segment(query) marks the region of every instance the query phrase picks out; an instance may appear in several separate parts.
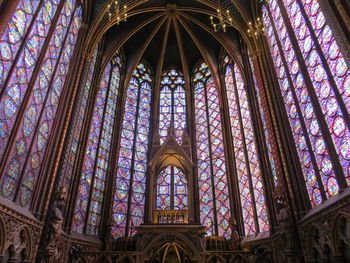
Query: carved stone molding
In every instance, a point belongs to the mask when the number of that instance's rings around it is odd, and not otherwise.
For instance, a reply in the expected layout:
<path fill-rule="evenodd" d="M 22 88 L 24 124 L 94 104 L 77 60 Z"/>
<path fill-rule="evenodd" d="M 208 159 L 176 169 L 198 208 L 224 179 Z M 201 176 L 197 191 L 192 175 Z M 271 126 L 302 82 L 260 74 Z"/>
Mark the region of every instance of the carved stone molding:
<path fill-rule="evenodd" d="M 28 217 L 21 213 L 4 205 L 0 204 L 0 244 L 0 258 L 6 255 L 10 260 L 20 259 L 24 262 L 29 261 L 29 262 L 33 261 L 36 255 L 37 249 L 39 244 L 42 228 L 42 224 L 33 217 L 33 218 Z"/>
<path fill-rule="evenodd" d="M 326 260 L 330 257 L 336 258 L 340 262 L 345 259 L 343 254 L 343 248 L 346 247 L 350 250 L 350 201 L 349 203 L 350 196 L 347 190 L 344 193 L 326 202 L 308 213 L 301 222 L 299 231 L 302 239 L 302 243 L 305 244 L 304 255 L 307 262 L 314 262 L 319 259 Z"/>

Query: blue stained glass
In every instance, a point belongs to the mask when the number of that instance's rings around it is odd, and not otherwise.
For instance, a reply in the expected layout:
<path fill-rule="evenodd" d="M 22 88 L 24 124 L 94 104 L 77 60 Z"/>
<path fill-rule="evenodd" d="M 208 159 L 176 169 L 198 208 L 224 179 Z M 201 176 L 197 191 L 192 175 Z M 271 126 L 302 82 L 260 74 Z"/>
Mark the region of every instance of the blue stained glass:
<path fill-rule="evenodd" d="M 343 168 L 343 173 L 346 179 L 350 182 L 349 172 L 350 162 L 343 154 L 343 141 L 350 136 L 348 128 L 345 124 L 343 113 L 340 109 L 340 103 L 344 103 L 349 111 L 349 93 L 343 89 L 348 89 L 343 86 L 349 76 L 350 72 L 340 51 L 330 28 L 327 24 L 325 18 L 317 0 L 300 1 L 292 0 L 269 0 L 263 8 L 263 18 L 268 35 L 270 50 L 273 57 L 278 59 L 274 60 L 275 69 L 279 78 L 282 94 L 286 102 L 286 106 L 294 136 L 307 188 L 312 205 L 314 206 L 322 202 L 321 193 L 324 189 L 326 198 L 337 195 L 339 188 L 333 167 L 338 165 Z M 319 124 L 322 118 L 327 124 L 332 142 L 327 145 Z M 330 159 L 328 151 L 329 147 L 334 147 L 338 155 L 339 163 L 334 164 Z M 297 40 L 297 45 L 293 46 L 290 40 L 290 35 L 294 35 Z M 300 60 L 296 59 L 296 55 L 293 48 L 300 49 L 301 53 Z M 311 79 L 312 86 L 307 88 L 304 75 Z M 306 71 L 301 71 L 299 61 L 306 64 Z M 315 95 L 319 101 L 311 101 L 309 93 Z M 313 108 L 318 106 L 323 112 L 320 116 Z M 288 83 L 286 75 L 289 70 L 292 83 Z M 334 82 L 330 81 L 327 71 L 331 72 Z M 305 124 L 307 130 L 303 131 L 300 120 Z M 335 96 L 337 91 L 341 94 L 341 99 Z M 289 32 L 286 27 L 288 23 L 292 27 Z M 286 11 L 287 17 L 282 14 L 281 9 Z M 323 182 L 321 186 L 317 185 L 319 181 Z M 278 45 L 278 40 L 281 45 L 281 51 Z M 306 142 L 310 142 L 311 148 Z"/>
<path fill-rule="evenodd" d="M 195 70 L 192 80 L 194 85 L 196 135 L 197 147 L 199 195 L 200 203 L 200 218 L 202 225 L 207 227 L 206 231 L 208 235 L 217 235 L 227 237 L 230 235 L 229 222 L 231 215 L 230 210 L 223 209 L 231 206 L 230 204 L 228 188 L 222 188 L 223 184 L 227 185 L 226 170 L 220 111 L 219 99 L 217 90 L 209 68 L 204 62 Z M 213 224 L 216 220 L 217 225 Z"/>
<path fill-rule="evenodd" d="M 112 141 L 112 137 L 114 125 L 114 121 L 117 110 L 117 99 L 122 66 L 121 62 L 120 55 L 117 51 L 117 53 L 106 66 L 100 82 L 99 91 L 96 97 L 95 105 L 90 127 L 87 146 L 83 163 L 82 174 L 80 185 L 80 191 L 78 195 L 72 229 L 77 232 L 83 233 L 85 228 L 85 233 L 95 235 L 99 234 L 101 219 L 102 204 L 104 196 L 105 186 L 109 164 L 109 159 Z M 87 98 L 90 87 L 86 85 L 86 89 L 84 93 L 83 102 L 86 103 Z M 88 80 L 87 85 L 91 85 L 91 76 Z M 91 196 L 90 202 L 88 202 L 89 196 Z M 87 217 L 87 224 L 84 223 Z"/>
<path fill-rule="evenodd" d="M 151 85 L 152 79 L 150 70 L 145 65 L 141 63 L 137 67 L 129 84 L 125 106 L 125 112 L 122 127 L 119 154 L 117 162 L 117 172 L 115 180 L 115 193 L 112 210 L 113 218 L 112 235 L 117 238 L 123 236 L 130 236 L 134 235 L 136 227 L 142 223 L 145 200 L 146 178 L 147 161 L 149 126 L 151 95 L 152 90 Z M 130 221 L 126 222 L 126 217 L 130 217 Z"/>
<path fill-rule="evenodd" d="M 33 23 L 30 31 L 27 36 L 27 41 L 13 66 L 12 72 L 4 89 L 4 95 L 0 101 L 0 108 L 7 105 L 7 110 L 9 105 L 13 106 L 12 112 L 7 111 L 7 116 L 0 115 L 6 125 L 5 130 L 6 136 L 2 136 L 3 140 L 1 146 L 5 147 L 8 136 L 16 119 L 16 115 L 21 106 L 25 93 L 28 97 L 24 111 L 24 116 L 18 120 L 19 126 L 16 132 L 14 145 L 10 146 L 11 150 L 5 162 L 9 164 L 5 169 L 2 183 L 3 189 L 9 192 L 6 198 L 14 198 L 15 189 L 19 187 L 17 200 L 21 206 L 29 206 L 38 180 L 47 144 L 53 124 L 59 100 L 65 80 L 77 37 L 75 33 L 79 30 L 81 23 L 81 7 L 76 7 L 69 1 L 65 2 L 62 11 L 56 13 L 58 1 L 43 1 L 37 16 Z M 47 39 L 48 47 L 44 51 L 42 48 L 54 17 L 58 16 L 53 35 L 51 39 Z M 44 54 L 41 67 L 36 75 L 31 76 L 35 67 L 35 63 L 40 54 Z M 23 31 L 26 25 L 19 25 L 17 20 L 17 24 Z M 32 79 L 33 87 L 27 86 Z M 28 2 L 28 10 L 33 7 Z M 14 172 L 12 164 L 16 166 L 16 172 Z"/>

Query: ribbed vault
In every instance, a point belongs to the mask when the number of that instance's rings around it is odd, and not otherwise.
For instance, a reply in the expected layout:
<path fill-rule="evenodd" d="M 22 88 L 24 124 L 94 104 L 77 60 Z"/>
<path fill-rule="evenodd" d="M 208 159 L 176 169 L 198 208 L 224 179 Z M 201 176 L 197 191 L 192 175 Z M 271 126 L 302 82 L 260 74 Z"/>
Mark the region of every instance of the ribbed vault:
<path fill-rule="evenodd" d="M 147 61 L 156 74 L 156 87 L 159 82 L 161 72 L 173 65 L 177 67 L 184 73 L 185 80 L 188 84 L 191 71 L 199 60 L 204 60 L 209 66 L 216 82 L 220 81 L 217 74 L 218 57 L 223 49 L 240 64 L 237 48 L 240 38 L 248 44 L 249 40 L 245 34 L 249 18 L 244 9 L 244 5 L 240 5 L 237 1 L 223 1 L 199 0 L 193 1 L 175 0 L 171 1 L 161 0 L 151 0 L 127 1 L 128 9 L 128 20 L 116 26 L 116 21 L 108 19 L 107 10 L 108 1 L 97 1 L 93 6 L 94 14 L 91 19 L 92 27 L 88 34 L 85 52 L 90 53 L 101 39 L 106 41 L 105 54 L 102 64 L 106 64 L 116 51 L 122 47 L 128 59 L 127 66 L 126 84 L 130 78 L 136 64 L 143 59 Z M 213 31 L 209 19 L 209 15 L 215 15 L 215 10 L 219 4 L 224 8 L 228 8 L 232 14 L 234 27 L 228 29 L 227 33 Z"/>

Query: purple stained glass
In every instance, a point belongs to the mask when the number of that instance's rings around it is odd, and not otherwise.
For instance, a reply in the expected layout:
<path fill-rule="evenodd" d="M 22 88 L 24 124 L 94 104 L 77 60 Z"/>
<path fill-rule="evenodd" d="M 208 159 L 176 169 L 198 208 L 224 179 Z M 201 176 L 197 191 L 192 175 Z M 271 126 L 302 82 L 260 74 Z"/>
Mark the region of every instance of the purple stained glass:
<path fill-rule="evenodd" d="M 344 139 L 349 138 L 350 134 L 349 127 L 345 123 L 344 117 L 335 94 L 336 88 L 340 93 L 349 113 L 350 107 L 350 85 L 344 86 L 347 78 L 350 78 L 350 71 L 340 50 L 330 28 L 327 24 L 324 16 L 317 0 L 302 1 L 303 7 L 296 1 L 288 1 L 284 0 L 284 5 L 287 11 L 294 33 L 297 38 L 302 55 L 307 67 L 308 74 L 312 82 L 314 91 L 317 97 L 327 124 L 342 167 L 349 184 L 350 182 L 350 174 L 348 174 L 348 167 L 350 167 L 350 160 L 344 157 L 342 150 L 347 145 L 343 143 Z M 326 189 L 332 196 L 338 192 L 337 187 L 327 188 L 328 180 L 323 180 Z M 327 75 L 326 70 L 328 66 L 337 86 L 333 87 Z M 318 52 L 316 44 L 317 41 L 323 52 Z M 306 23 L 308 18 L 313 28 L 309 28 Z M 313 31 L 317 37 L 316 42 L 310 33 Z M 322 56 L 328 60 L 326 66 L 322 61 Z M 304 17 L 302 10 L 304 6 L 307 17 Z"/>
<path fill-rule="evenodd" d="M 250 110 L 248 104 L 248 99 L 247 94 L 243 80 L 242 76 L 238 67 L 236 63 L 234 66 L 235 81 L 236 80 L 237 95 L 240 106 L 240 111 L 242 120 L 243 128 L 243 132 L 245 136 L 246 146 L 247 151 L 248 155 L 249 165 L 251 177 L 253 191 L 255 200 L 256 212 L 258 220 L 259 228 L 260 232 L 269 231 L 269 223 L 267 215 L 265 196 L 263 187 L 262 174 L 259 165 L 259 160 L 256 147 L 256 143 L 253 129 Z"/>
<path fill-rule="evenodd" d="M 172 166 L 168 166 L 162 170 L 158 176 L 157 181 L 157 192 L 156 209 L 161 210 L 186 210 L 188 203 L 188 192 L 187 181 L 183 172 L 179 168 Z"/>
<path fill-rule="evenodd" d="M 118 51 L 117 53 L 107 65 L 101 78 L 98 95 L 97 94 L 86 147 L 78 196 L 76 204 L 72 227 L 73 231 L 83 233 L 85 227 L 85 233 L 94 235 L 98 235 L 100 226 L 102 207 L 109 163 L 109 157 L 111 150 L 112 136 L 115 117 L 117 109 L 117 99 L 120 80 L 120 73 L 122 66 Z M 87 223 L 85 223 L 87 217 Z"/>
<path fill-rule="evenodd" d="M 350 72 L 349 65 L 347 64 L 330 27 L 327 22 L 325 18 L 322 10 L 317 0 L 307 0 L 309 1 L 302 0 L 301 2 L 307 15 L 318 42 L 322 50 L 322 52 L 327 61 L 327 63 L 330 69 L 343 100 L 346 105 L 348 113 L 350 110 Z M 296 5 L 297 3 L 293 4 Z"/>
<path fill-rule="evenodd" d="M 142 63 L 137 66 L 129 85 L 127 91 L 120 143 L 119 156 L 117 162 L 117 172 L 115 180 L 115 193 L 112 211 L 113 216 L 112 235 L 117 238 L 123 236 L 130 236 L 134 235 L 136 227 L 143 222 L 143 217 L 145 200 L 146 180 L 148 145 L 149 127 L 151 95 L 152 90 L 151 86 L 152 80 L 150 70 Z"/>
<path fill-rule="evenodd" d="M 237 92 L 235 88 L 235 82 L 233 73 L 231 67 L 227 65 L 225 75 L 225 81 L 227 93 L 231 123 L 231 127 L 232 131 L 236 165 L 237 169 L 239 187 L 240 191 L 242 211 L 245 232 L 246 236 L 257 232 L 257 227 L 254 220 L 253 197 L 250 192 L 249 173 L 249 167 L 244 151 L 243 138 L 242 125 L 240 124 L 239 107 L 237 97 Z"/>
<path fill-rule="evenodd" d="M 174 209 L 176 210 L 180 210 L 187 209 L 188 203 L 188 190 L 187 181 L 185 175 L 181 170 L 176 167 L 174 167 L 174 180 L 173 178 L 174 184 L 174 191 L 173 189 L 174 195 Z"/>
<path fill-rule="evenodd" d="M 56 71 L 52 81 L 52 86 L 46 102 L 38 128 L 38 132 L 34 139 L 32 149 L 28 157 L 29 161 L 27 162 L 21 190 L 25 188 L 28 180 L 32 180 L 32 178 L 38 178 L 39 176 L 40 168 L 42 165 L 45 154 L 45 151 L 54 122 L 59 101 L 68 71 L 71 59 L 73 55 L 74 48 L 78 35 L 82 20 L 82 9 L 80 6 L 75 12 L 66 40 L 59 62 L 58 62 Z"/>
<path fill-rule="evenodd" d="M 21 206 L 29 206 L 31 201 L 32 194 L 36 185 L 44 155 L 48 139 L 50 134 L 59 100 L 69 65 L 70 59 L 73 54 L 74 47 L 81 21 L 81 8 L 77 9 L 74 16 L 74 7 L 71 1 L 67 1 L 63 7 L 53 35 L 43 61 L 43 65 L 38 74 L 38 76 L 31 92 L 24 116 L 20 123 L 13 148 L 7 162 L 16 166 L 16 173 L 12 172 L 11 164 L 7 166 L 4 173 L 3 187 L 3 191 L 8 191 L 7 198 L 14 198 L 13 194 L 16 188 L 20 184 L 18 199 Z M 7 177 L 12 177 L 11 187 L 7 184 Z M 24 175 L 19 183 L 19 176 L 24 170 Z"/>
<path fill-rule="evenodd" d="M 261 117 L 266 143 L 270 163 L 271 171 L 272 173 L 275 186 L 279 185 L 278 184 L 278 181 L 275 162 L 275 158 L 273 154 L 273 150 L 271 142 L 273 140 L 271 132 L 267 127 L 267 115 L 263 106 L 263 100 L 262 98 L 263 94 L 262 87 L 259 87 L 258 84 L 255 70 L 253 60 L 250 56 L 249 61 L 251 69 L 253 75 L 254 85 L 258 102 L 260 106 L 259 109 Z"/>
<path fill-rule="evenodd" d="M 60 180 L 59 185 L 61 186 L 65 185 L 66 187 L 71 185 L 71 178 L 73 171 L 73 167 L 76 159 L 79 141 L 83 124 L 83 121 L 86 113 L 87 105 L 92 83 L 92 79 L 95 71 L 95 66 L 97 55 L 98 47 L 97 45 L 93 53 L 91 62 L 88 69 L 86 81 L 83 86 L 81 93 L 78 96 L 78 105 L 80 105 L 79 109 L 75 113 L 75 118 L 76 120 L 72 129 L 72 133 L 69 135 L 70 137 L 68 145 L 67 153 L 64 158 L 63 164 L 63 168 L 62 168 L 59 176 Z"/>
<path fill-rule="evenodd" d="M 13 64 L 24 39 L 28 33 L 28 29 L 32 23 L 35 16 L 35 13 L 39 6 L 40 0 L 20 0 L 3 34 L 0 39 L 0 85 L 3 85 L 9 73 L 10 69 Z"/>
<path fill-rule="evenodd" d="M 171 122 L 173 122 L 175 133 L 175 137 L 178 143 L 181 143 L 183 134 L 186 124 L 186 97 L 184 87 L 185 82 L 182 73 L 181 73 L 174 69 L 170 69 L 163 74 L 161 81 L 160 104 L 159 128 L 160 140 L 162 145 L 166 139 L 168 135 L 168 130 L 170 126 Z"/>
<path fill-rule="evenodd" d="M 195 88 L 194 92 L 195 102 L 195 115 L 198 165 L 198 175 L 200 208 L 201 212 L 200 215 L 201 223 L 207 227 L 206 231 L 208 235 L 217 235 L 227 237 L 230 235 L 229 222 L 231 216 L 229 195 L 228 191 L 224 150 L 218 93 L 209 69 L 205 63 L 202 63 L 196 70 L 194 74 L 193 80 Z"/>
<path fill-rule="evenodd" d="M 45 41 L 60 0 L 45 0 L 41 6 L 37 16 L 30 30 L 27 35 L 25 44 L 23 42 L 23 48 L 19 54 L 16 62 L 13 63 L 11 76 L 9 75 L 0 100 L 0 125 L 1 129 L 0 138 L 0 160 L 3 156 L 4 150 L 6 149 L 9 137 L 12 131 L 13 126 L 25 95 L 39 56 L 43 52 L 42 48 Z M 43 85 L 47 84 L 48 80 L 44 78 L 41 81 Z M 38 92 L 37 97 L 38 100 L 42 100 L 42 95 Z M 26 129 L 33 129 L 29 122 Z M 36 117 L 33 113 L 31 117 Z M 46 67 L 50 67 L 50 65 L 45 65 Z M 11 195 L 12 191 L 8 193 Z M 32 111 L 35 111 L 34 107 Z"/>
<path fill-rule="evenodd" d="M 309 97 L 305 88 L 303 76 L 302 76 L 293 50 L 283 22 L 277 2 L 273 0 L 269 2 L 274 19 L 274 23 L 270 17 L 269 12 L 266 6 L 263 7 L 263 20 L 267 31 L 267 35 L 271 54 L 275 59 L 273 60 L 280 86 L 281 93 L 285 103 L 288 116 L 300 161 L 309 197 L 313 206 L 322 203 L 321 190 L 317 180 L 317 173 L 323 174 L 321 163 L 323 158 L 327 159 L 327 150 L 317 153 L 315 162 L 312 162 L 313 149 L 316 149 L 316 145 L 324 145 L 324 141 L 318 129 L 318 123 L 314 116 L 314 114 L 310 115 L 311 110 Z M 307 132 L 302 129 L 300 111 L 307 108 L 309 109 L 309 119 L 306 120 L 307 128 Z M 297 85 L 299 90 L 302 90 L 297 97 L 292 85 Z M 286 50 L 281 51 L 277 41 L 281 41 L 281 45 L 285 44 Z M 280 33 L 279 39 L 277 39 L 274 31 L 275 25 L 280 27 L 275 30 Z M 287 71 L 290 71 L 292 79 L 288 80 Z M 334 174 L 332 167 L 326 174 Z M 306 142 L 310 140 L 311 146 Z M 288 63 L 284 58 L 288 58 Z M 330 179 L 335 177 L 330 176 Z M 313 146 L 314 144 L 314 148 L 309 148 Z M 317 167 L 314 166 L 316 162 Z M 300 97 L 300 103 L 298 100 Z"/>
<path fill-rule="evenodd" d="M 156 209 L 161 210 L 170 210 L 171 208 L 172 178 L 172 167 L 169 166 L 161 171 L 157 179 L 157 192 Z"/>

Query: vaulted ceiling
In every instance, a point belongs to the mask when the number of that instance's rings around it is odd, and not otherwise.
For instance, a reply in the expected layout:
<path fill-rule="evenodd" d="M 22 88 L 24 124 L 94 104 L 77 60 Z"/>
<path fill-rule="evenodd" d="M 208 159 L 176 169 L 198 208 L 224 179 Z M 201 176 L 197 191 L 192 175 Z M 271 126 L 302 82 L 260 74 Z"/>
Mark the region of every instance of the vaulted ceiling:
<path fill-rule="evenodd" d="M 89 43 L 85 47 L 90 53 L 101 38 L 105 42 L 104 63 L 106 63 L 116 50 L 122 48 L 127 58 L 128 72 L 132 72 L 134 65 L 143 59 L 147 61 L 158 76 L 167 68 L 171 66 L 177 67 L 186 75 L 190 75 L 194 67 L 199 60 L 205 60 L 215 73 L 216 70 L 214 65 L 218 65 L 220 53 L 224 50 L 233 56 L 237 55 L 237 47 L 240 40 L 245 38 L 244 33 L 247 27 L 247 23 L 250 19 L 249 0 L 224 0 L 220 1 L 204 0 L 135 0 L 121 2 L 128 5 L 128 20 L 117 25 L 115 20 L 108 20 L 107 6 L 112 0 L 97 0 L 91 2 L 91 14 L 90 19 L 91 29 L 88 33 Z M 210 24 L 210 15 L 215 15 L 218 6 L 229 9 L 233 19 L 234 27 L 229 27 L 226 33 L 220 31 L 214 32 Z"/>

